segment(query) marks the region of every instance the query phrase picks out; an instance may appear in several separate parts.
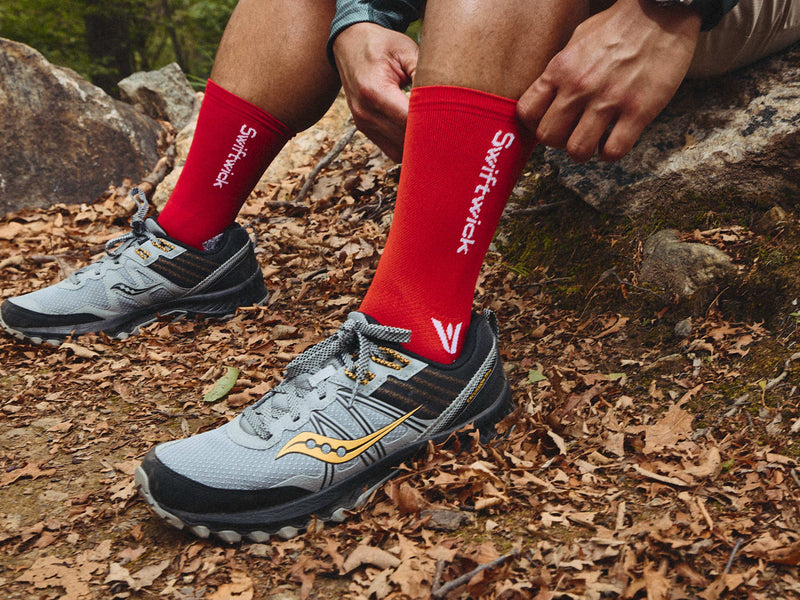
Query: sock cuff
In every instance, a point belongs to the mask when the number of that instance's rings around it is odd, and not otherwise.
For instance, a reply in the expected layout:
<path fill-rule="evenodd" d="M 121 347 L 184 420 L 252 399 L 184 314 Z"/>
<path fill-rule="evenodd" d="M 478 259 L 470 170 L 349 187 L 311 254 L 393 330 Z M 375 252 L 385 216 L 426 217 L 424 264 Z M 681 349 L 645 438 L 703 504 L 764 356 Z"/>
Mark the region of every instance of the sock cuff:
<path fill-rule="evenodd" d="M 277 135 L 287 140 L 294 134 L 286 125 L 266 111 L 244 99 L 236 95 L 217 84 L 208 78 L 204 101 L 210 101 L 222 104 L 232 111 L 236 112 L 244 118 L 251 120 L 275 133 Z"/>
<path fill-rule="evenodd" d="M 490 115 L 504 120 L 509 119 L 516 120 L 516 113 L 517 101 L 490 93 L 474 89 L 454 86 L 437 85 L 413 88 L 410 95 L 410 105 L 409 109 L 414 108 L 429 111 L 454 112 L 477 116 L 485 116 Z"/>

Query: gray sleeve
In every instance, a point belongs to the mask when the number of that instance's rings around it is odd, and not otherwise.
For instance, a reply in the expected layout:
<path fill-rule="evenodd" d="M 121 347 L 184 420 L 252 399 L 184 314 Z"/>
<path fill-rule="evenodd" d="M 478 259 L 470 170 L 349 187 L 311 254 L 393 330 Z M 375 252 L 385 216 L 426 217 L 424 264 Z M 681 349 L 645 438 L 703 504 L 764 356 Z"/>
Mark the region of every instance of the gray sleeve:
<path fill-rule="evenodd" d="M 332 46 L 336 36 L 349 26 L 360 22 L 371 22 L 396 31 L 405 31 L 409 24 L 420 17 L 425 0 L 336 0 L 336 12 L 331 27 L 327 48 L 329 60 L 334 64 Z"/>

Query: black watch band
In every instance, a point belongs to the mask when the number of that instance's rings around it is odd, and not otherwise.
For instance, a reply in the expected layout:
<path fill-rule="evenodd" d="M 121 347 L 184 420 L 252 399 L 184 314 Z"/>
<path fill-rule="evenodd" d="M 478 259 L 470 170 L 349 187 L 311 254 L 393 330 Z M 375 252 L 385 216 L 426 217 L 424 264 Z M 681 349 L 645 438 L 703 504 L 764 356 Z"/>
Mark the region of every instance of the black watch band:
<path fill-rule="evenodd" d="M 690 6 L 694 4 L 694 0 L 654 0 L 658 5 L 665 6 L 672 6 L 676 5 L 683 6 Z"/>

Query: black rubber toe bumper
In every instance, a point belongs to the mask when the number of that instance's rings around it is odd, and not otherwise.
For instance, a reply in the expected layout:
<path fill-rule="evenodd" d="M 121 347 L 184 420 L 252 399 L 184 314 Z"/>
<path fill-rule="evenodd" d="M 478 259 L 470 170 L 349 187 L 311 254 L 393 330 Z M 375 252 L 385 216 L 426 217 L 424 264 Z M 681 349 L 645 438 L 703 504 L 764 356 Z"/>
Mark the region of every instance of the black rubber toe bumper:
<path fill-rule="evenodd" d="M 4 323 L 10 328 L 22 331 L 45 327 L 58 327 L 80 325 L 100 320 L 96 315 L 81 313 L 52 315 L 33 311 L 17 305 L 10 300 L 5 300 L 0 307 L 0 314 Z"/>

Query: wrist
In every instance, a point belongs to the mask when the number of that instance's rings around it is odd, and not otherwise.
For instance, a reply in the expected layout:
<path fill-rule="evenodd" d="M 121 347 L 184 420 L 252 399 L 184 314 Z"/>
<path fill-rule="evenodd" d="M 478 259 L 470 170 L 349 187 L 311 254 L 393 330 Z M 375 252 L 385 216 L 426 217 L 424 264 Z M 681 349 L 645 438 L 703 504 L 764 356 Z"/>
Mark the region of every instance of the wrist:
<path fill-rule="evenodd" d="M 697 0 L 644 0 L 657 10 L 662 11 L 664 17 L 668 17 L 671 20 L 685 20 L 688 22 L 700 24 L 702 20 L 702 16 L 700 7 L 701 3 Z"/>
<path fill-rule="evenodd" d="M 700 32 L 702 17 L 694 2 L 691 4 L 675 1 L 669 3 L 658 0 L 618 0 L 618 4 L 626 2 L 637 4 L 642 14 L 650 21 L 663 30 L 696 39 Z"/>

